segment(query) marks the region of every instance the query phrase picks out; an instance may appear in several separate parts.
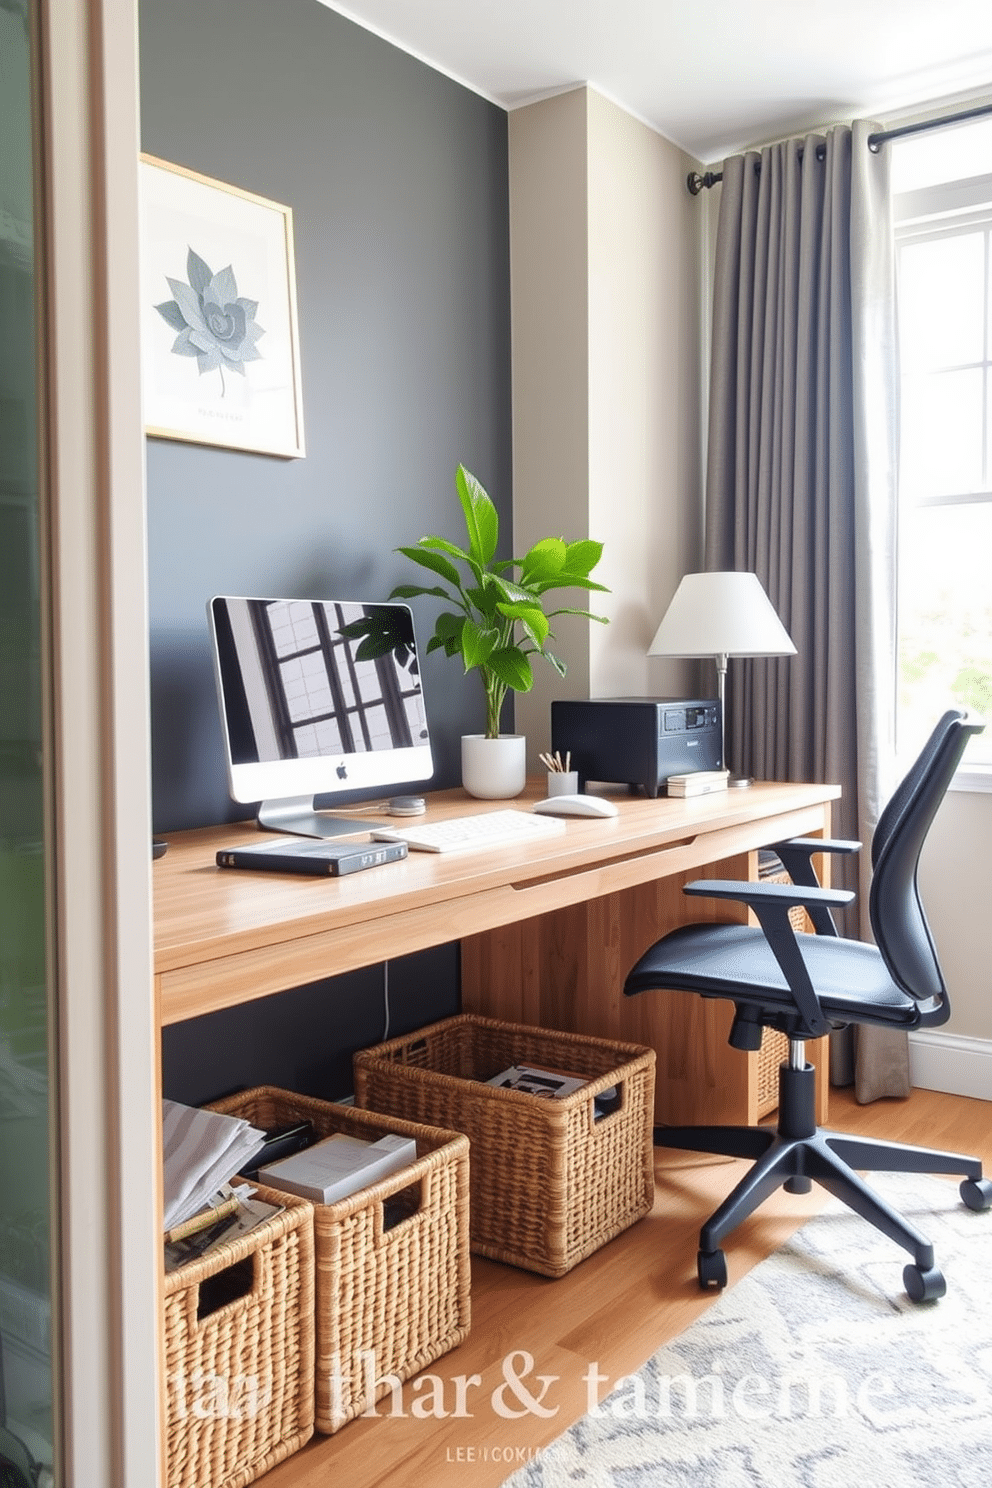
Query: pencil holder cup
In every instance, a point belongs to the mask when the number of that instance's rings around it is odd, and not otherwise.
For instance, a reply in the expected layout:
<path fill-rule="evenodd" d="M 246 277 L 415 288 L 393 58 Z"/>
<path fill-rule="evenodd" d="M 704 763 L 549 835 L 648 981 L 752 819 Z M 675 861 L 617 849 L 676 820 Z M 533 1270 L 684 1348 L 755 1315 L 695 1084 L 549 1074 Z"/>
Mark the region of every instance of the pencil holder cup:
<path fill-rule="evenodd" d="M 547 797 L 578 793 L 579 789 L 578 780 L 578 773 L 574 771 L 547 771 Z"/>

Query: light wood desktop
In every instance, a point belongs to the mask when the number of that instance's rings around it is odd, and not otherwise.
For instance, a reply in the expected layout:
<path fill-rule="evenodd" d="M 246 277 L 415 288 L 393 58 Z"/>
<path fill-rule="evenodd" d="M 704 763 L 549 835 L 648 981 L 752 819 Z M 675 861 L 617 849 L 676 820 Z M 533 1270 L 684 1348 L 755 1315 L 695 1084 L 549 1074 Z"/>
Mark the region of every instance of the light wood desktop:
<path fill-rule="evenodd" d="M 625 1000 L 621 990 L 626 970 L 650 943 L 685 918 L 732 918 L 733 906 L 683 897 L 680 886 L 691 877 L 754 877 L 758 848 L 795 835 L 829 835 L 834 786 L 762 784 L 688 800 L 648 799 L 617 792 L 618 816 L 606 819 L 566 819 L 564 832 L 540 843 L 445 855 L 425 853 L 340 879 L 217 869 L 216 850 L 259 838 L 253 822 L 171 834 L 168 853 L 154 865 L 155 987 L 160 1023 L 169 1024 L 434 945 L 461 941 L 463 1010 L 653 1045 L 658 1054 L 656 1120 L 664 1122 L 753 1121 L 757 1113 L 753 1058 L 727 1048 L 730 1006 L 673 993 Z M 458 789 L 430 795 L 428 820 L 529 804 L 545 792 L 534 781 L 515 802 L 480 802 Z M 826 1114 L 826 1081 L 820 1079 L 820 1118 Z"/>

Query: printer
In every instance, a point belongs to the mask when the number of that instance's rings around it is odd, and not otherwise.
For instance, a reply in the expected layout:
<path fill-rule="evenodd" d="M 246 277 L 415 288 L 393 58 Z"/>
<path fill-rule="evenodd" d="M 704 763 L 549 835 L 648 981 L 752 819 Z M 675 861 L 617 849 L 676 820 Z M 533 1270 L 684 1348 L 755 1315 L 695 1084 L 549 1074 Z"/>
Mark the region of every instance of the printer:
<path fill-rule="evenodd" d="M 580 791 L 591 780 L 640 787 L 652 798 L 664 793 L 668 776 L 723 768 L 723 747 L 719 699 L 634 698 L 555 700 L 551 704 L 552 752 L 571 756 L 571 768 L 578 772 Z"/>

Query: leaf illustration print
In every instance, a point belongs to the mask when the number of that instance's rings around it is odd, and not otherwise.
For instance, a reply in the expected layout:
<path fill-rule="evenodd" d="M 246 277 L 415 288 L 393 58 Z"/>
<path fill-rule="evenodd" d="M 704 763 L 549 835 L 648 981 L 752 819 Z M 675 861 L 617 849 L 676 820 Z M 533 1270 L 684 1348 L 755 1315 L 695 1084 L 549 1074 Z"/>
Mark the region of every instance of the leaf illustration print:
<path fill-rule="evenodd" d="M 262 359 L 256 344 L 264 332 L 255 319 L 259 302 L 239 296 L 233 268 L 229 266 L 214 274 L 205 261 L 189 247 L 187 261 L 187 282 L 165 276 L 175 298 L 154 306 L 168 325 L 179 333 L 171 349 L 175 355 L 197 358 L 199 375 L 217 369 L 221 380 L 221 395 L 225 396 L 224 368 L 245 377 L 245 363 Z"/>

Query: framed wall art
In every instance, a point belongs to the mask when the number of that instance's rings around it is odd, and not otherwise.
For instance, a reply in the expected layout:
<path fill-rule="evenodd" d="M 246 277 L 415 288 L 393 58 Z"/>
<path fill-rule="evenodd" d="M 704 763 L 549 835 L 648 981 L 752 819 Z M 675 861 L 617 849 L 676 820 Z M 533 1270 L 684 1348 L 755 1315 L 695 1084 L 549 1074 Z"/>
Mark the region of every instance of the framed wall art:
<path fill-rule="evenodd" d="M 148 435 L 292 458 L 305 454 L 291 208 L 150 156 L 141 155 L 141 331 L 145 422 Z"/>

